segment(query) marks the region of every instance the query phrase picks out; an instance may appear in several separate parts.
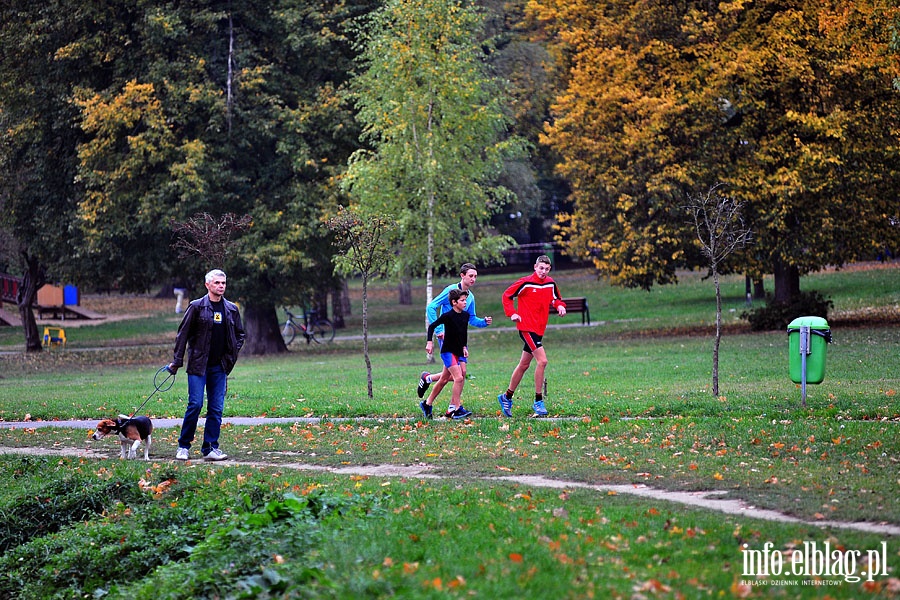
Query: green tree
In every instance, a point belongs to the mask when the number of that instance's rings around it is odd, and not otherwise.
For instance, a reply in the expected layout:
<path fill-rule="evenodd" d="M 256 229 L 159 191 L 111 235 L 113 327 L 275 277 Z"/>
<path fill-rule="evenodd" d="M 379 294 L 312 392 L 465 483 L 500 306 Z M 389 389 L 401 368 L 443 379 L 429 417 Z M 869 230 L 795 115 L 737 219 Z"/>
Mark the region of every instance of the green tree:
<path fill-rule="evenodd" d="M 145 290 L 149 284 L 173 275 L 196 281 L 174 257 L 169 224 L 206 212 L 218 218 L 226 213 L 251 214 L 254 226 L 235 243 L 228 269 L 232 292 L 244 303 L 248 336 L 245 351 L 261 353 L 285 349 L 277 329 L 275 304 L 313 296 L 337 286 L 323 216 L 339 195 L 333 180 L 357 145 L 357 127 L 336 92 L 348 75 L 352 54 L 348 39 L 341 34 L 343 22 L 365 12 L 374 2 L 288 1 L 273 5 L 237 0 L 226 5 L 212 0 L 184 5 L 149 0 L 82 3 L 60 0 L 36 4 L 16 0 L 2 4 L 0 31 L 4 48 L 0 62 L 0 118 L 4 127 L 0 169 L 3 225 L 19 239 L 27 292 L 21 304 L 29 314 L 33 294 L 47 276 L 117 286 L 126 290 Z M 26 325 L 28 349 L 40 348 L 35 329 Z"/>
<path fill-rule="evenodd" d="M 349 85 L 363 128 L 363 140 L 371 146 L 353 154 L 343 183 L 346 189 L 367 212 L 389 214 L 396 218 L 400 252 L 395 268 L 402 275 L 424 274 L 430 301 L 435 270 L 448 269 L 474 257 L 483 262 L 497 259 L 511 241 L 504 236 L 489 235 L 489 218 L 512 199 L 508 190 L 495 184 L 505 158 L 523 151 L 521 139 L 506 137 L 509 120 L 503 113 L 500 88 L 487 72 L 485 50 L 488 45 L 477 37 L 483 25 L 483 14 L 468 0 L 390 0 L 359 23 L 360 72 Z"/>
<path fill-rule="evenodd" d="M 10 263 L 11 275 L 22 275 L 23 283 L 19 290 L 18 307 L 24 327 L 26 351 L 41 351 L 41 342 L 32 308 L 36 301 L 37 290 L 47 281 L 87 281 L 81 262 L 81 233 L 75 222 L 76 205 L 82 189 L 77 176 L 78 165 L 75 148 L 84 138 L 76 124 L 79 119 L 78 108 L 69 101 L 76 85 L 99 85 L 109 80 L 113 69 L 111 65 L 124 51 L 122 23 L 132 20 L 131 6 L 124 3 L 110 5 L 57 0 L 37 4 L 18 0 L 0 3 L 0 130 L 0 223 L 7 234 L 15 238 L 18 260 Z M 75 56 L 76 40 L 83 50 Z"/>
<path fill-rule="evenodd" d="M 676 268 L 703 264 L 677 211 L 692 190 L 720 180 L 746 208 L 745 218 L 757 237 L 754 247 L 736 255 L 723 269 L 739 265 L 752 274 L 775 273 L 775 299 L 784 300 L 799 292 L 799 276 L 826 266 L 872 256 L 878 244 L 897 244 L 899 232 L 890 225 L 900 166 L 897 141 L 898 97 L 889 84 L 897 58 L 888 56 L 889 26 L 899 10 L 874 0 L 845 6 L 819 0 L 668 3 L 656 0 L 574 3 L 562 0 L 536 0 L 531 13 L 553 33 L 553 47 L 568 73 L 567 89 L 559 95 L 544 140 L 564 157 L 559 170 L 572 182 L 575 210 L 560 219 L 572 252 L 591 260 L 616 283 L 644 287 L 676 281 Z"/>
<path fill-rule="evenodd" d="M 229 273 L 230 295 L 242 302 L 247 333 L 244 352 L 262 354 L 286 350 L 278 329 L 276 305 L 324 295 L 339 285 L 331 260 L 332 251 L 324 221 L 340 195 L 333 181 L 356 146 L 357 128 L 336 92 L 349 74 L 350 42 L 340 32 L 345 21 L 368 10 L 366 1 L 341 3 L 288 1 L 276 5 L 236 0 L 226 5 L 212 1 L 181 5 L 145 0 L 123 29 L 128 32 L 124 51 L 105 85 L 80 85 L 73 89 L 86 138 L 78 146 L 78 177 L 84 191 L 79 197 L 77 223 L 85 238 L 85 262 L 99 275 L 113 273 L 124 289 L 170 274 L 197 281 L 182 268 L 193 266 L 173 260 L 170 222 L 184 222 L 204 212 L 217 219 L 228 213 L 250 215 L 253 225 L 236 240 L 225 265 L 204 264 L 202 270 L 221 266 Z M 67 51 L 75 59 L 86 49 L 81 42 Z"/>
<path fill-rule="evenodd" d="M 551 147 L 539 143 L 544 124 L 550 117 L 550 106 L 559 88 L 559 75 L 557 67 L 547 47 L 545 31 L 525 15 L 527 0 L 478 0 L 486 12 L 485 34 L 495 42 L 495 49 L 489 57 L 489 63 L 495 75 L 505 82 L 507 93 L 504 101 L 505 109 L 513 120 L 512 131 L 527 140 L 530 152 L 527 156 L 506 161 L 498 182 L 515 194 L 515 199 L 490 221 L 500 233 L 509 234 L 520 243 L 543 242 L 552 239 L 552 224 L 561 207 L 567 204 L 568 188 L 565 181 L 554 169 L 559 159 Z"/>

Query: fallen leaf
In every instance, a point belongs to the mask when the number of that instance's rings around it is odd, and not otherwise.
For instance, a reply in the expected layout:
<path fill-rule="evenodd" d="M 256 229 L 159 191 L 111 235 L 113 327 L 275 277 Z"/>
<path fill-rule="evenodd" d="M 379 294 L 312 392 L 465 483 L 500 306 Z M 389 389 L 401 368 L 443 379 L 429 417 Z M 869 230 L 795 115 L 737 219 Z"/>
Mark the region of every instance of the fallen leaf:
<path fill-rule="evenodd" d="M 403 564 L 403 570 L 405 574 L 411 574 L 416 572 L 420 566 L 418 562 L 409 563 L 405 562 Z"/>
<path fill-rule="evenodd" d="M 732 585 L 731 588 L 732 595 L 737 598 L 746 598 L 750 596 L 753 590 L 751 586 L 744 583 L 735 581 Z"/>

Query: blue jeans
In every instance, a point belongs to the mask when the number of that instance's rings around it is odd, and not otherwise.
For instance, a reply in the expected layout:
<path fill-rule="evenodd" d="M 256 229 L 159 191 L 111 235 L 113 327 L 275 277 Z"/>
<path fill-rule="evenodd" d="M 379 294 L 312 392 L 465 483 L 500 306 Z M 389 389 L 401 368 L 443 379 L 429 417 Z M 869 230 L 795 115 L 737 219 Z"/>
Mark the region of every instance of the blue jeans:
<path fill-rule="evenodd" d="M 178 442 L 180 448 L 190 448 L 195 436 L 198 420 L 203 407 L 204 389 L 207 396 L 207 413 L 201 450 L 204 456 L 214 449 L 218 448 L 218 440 L 220 432 L 227 385 L 227 376 L 222 366 L 213 366 L 207 368 L 205 375 L 196 375 L 188 374 L 188 388 L 189 398 Z"/>

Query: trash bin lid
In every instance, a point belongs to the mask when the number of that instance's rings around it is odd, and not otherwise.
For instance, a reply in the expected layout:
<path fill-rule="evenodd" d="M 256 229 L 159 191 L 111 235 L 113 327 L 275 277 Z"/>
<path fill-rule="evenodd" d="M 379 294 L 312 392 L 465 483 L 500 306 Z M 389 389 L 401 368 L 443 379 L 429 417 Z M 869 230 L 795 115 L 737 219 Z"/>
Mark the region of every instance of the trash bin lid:
<path fill-rule="evenodd" d="M 808 326 L 812 329 L 819 330 L 828 330 L 829 326 L 825 318 L 815 316 L 805 316 L 794 319 L 788 326 L 788 331 L 798 331 L 803 326 Z"/>

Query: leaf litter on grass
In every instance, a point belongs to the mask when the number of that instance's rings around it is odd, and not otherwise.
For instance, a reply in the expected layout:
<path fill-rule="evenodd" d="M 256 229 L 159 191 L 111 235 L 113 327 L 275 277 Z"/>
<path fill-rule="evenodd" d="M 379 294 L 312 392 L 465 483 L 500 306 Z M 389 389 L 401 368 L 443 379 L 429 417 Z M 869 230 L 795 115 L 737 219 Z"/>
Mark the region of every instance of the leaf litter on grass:
<path fill-rule="evenodd" d="M 467 476 L 466 479 L 505 481 L 535 487 L 559 489 L 589 489 L 605 494 L 616 495 L 620 494 L 671 502 L 697 508 L 770 521 L 857 530 L 861 532 L 900 536 L 900 526 L 884 523 L 830 521 L 826 519 L 811 521 L 748 505 L 738 500 L 721 498 L 725 492 L 699 492 L 669 491 L 641 484 L 593 484 L 553 479 L 538 475 L 499 475 L 477 477 Z M 423 463 L 410 465 L 397 465 L 391 464 L 326 466 L 295 462 L 268 462 L 257 460 L 229 460 L 227 466 L 273 467 L 324 472 L 355 477 L 365 476 L 435 479 L 458 479 L 454 476 L 437 473 L 435 467 Z M 19 454 L 49 456 L 65 456 L 101 459 L 111 457 L 111 452 L 103 450 L 68 448 L 14 448 L 0 447 L 0 454 Z"/>

